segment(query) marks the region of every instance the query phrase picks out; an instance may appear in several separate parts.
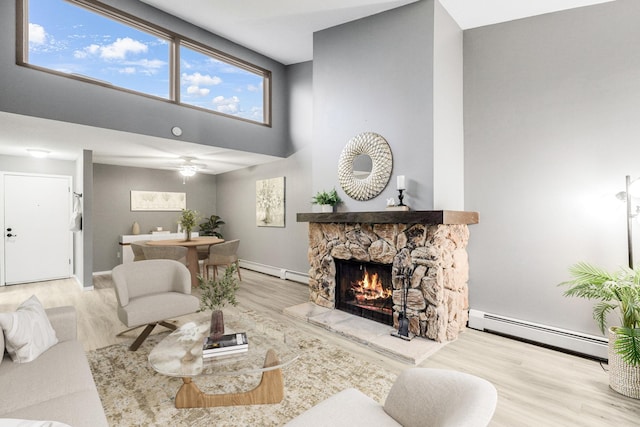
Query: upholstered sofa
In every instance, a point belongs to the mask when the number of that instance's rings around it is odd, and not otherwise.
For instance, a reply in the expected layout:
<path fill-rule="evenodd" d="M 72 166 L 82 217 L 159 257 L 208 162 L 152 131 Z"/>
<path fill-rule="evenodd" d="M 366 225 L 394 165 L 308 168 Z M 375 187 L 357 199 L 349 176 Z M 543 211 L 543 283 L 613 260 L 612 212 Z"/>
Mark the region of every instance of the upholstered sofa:
<path fill-rule="evenodd" d="M 486 427 L 492 418 L 497 404 L 497 391 L 491 383 L 481 378 L 461 372 L 426 368 L 411 368 L 402 372 L 395 381 L 383 406 L 355 388 L 346 389 L 326 399 L 287 423 L 284 427 L 360 427 Z"/>
<path fill-rule="evenodd" d="M 14 363 L 5 351 L 5 338 L 0 327 L 0 352 L 3 356 L 0 366 L 0 425 L 17 425 L 16 420 L 56 421 L 75 427 L 86 427 L 109 426 L 106 418 L 82 344 L 77 340 L 77 321 L 75 308 L 69 306 L 47 309 L 46 313 L 59 341 L 32 361 L 25 363 Z M 33 425 L 52 425 L 41 423 L 33 423 Z M 20 425 L 31 425 L 26 422 Z"/>

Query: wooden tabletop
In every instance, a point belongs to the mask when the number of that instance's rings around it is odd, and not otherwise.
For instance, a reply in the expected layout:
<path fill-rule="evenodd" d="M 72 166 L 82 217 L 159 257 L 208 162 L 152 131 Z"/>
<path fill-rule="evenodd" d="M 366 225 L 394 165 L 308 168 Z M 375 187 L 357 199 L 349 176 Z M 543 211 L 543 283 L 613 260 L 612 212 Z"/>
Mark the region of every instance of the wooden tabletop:
<path fill-rule="evenodd" d="M 201 237 L 194 237 L 190 240 L 179 239 L 163 240 L 154 240 L 148 241 L 145 243 L 149 245 L 166 246 L 181 246 L 188 247 L 210 245 L 218 244 L 224 242 L 224 240 L 216 237 L 210 236 L 205 236 Z"/>

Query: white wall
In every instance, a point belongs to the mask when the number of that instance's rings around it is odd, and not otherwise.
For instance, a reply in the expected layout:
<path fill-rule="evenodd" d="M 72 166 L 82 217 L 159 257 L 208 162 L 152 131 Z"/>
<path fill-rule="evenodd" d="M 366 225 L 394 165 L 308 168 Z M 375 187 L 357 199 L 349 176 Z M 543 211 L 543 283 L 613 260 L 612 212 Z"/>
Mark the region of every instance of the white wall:
<path fill-rule="evenodd" d="M 626 264 L 626 235 L 624 206 L 613 195 L 624 189 L 625 175 L 640 176 L 640 121 L 637 116 L 640 111 L 640 1 L 619 1 L 469 30 L 464 33 L 465 167 L 465 209 L 480 212 L 480 224 L 471 227 L 470 252 L 470 300 L 472 308 L 581 332 L 599 334 L 591 315 L 591 302 L 563 297 L 557 283 L 568 279 L 567 268 L 576 261 L 589 261 L 611 268 Z"/>

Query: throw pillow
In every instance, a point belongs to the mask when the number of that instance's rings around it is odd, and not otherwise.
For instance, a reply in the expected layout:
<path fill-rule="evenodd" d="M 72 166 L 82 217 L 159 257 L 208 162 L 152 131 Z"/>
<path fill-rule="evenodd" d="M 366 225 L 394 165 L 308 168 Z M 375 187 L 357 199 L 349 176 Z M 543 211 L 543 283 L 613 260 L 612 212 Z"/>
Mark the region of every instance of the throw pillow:
<path fill-rule="evenodd" d="M 13 361 L 17 363 L 25 363 L 36 359 L 39 355 L 58 342 L 56 335 L 54 331 L 43 307 L 35 295 L 34 295 L 21 304 L 14 313 L 0 313 L 0 326 L 4 332 L 6 348 Z"/>

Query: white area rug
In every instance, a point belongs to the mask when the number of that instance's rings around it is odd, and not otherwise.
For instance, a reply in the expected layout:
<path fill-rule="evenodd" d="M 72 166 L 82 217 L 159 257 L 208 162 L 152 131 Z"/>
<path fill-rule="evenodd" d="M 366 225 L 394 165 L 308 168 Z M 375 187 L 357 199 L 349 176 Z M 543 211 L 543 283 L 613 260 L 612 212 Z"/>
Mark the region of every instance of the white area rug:
<path fill-rule="evenodd" d="M 361 361 L 348 352 L 319 338 L 298 330 L 293 326 L 276 322 L 254 312 L 243 313 L 260 325 L 284 332 L 295 339 L 301 357 L 292 364 L 284 368 L 285 396 L 283 401 L 277 404 L 212 408 L 176 409 L 174 403 L 175 395 L 182 383 L 181 379 L 168 377 L 157 373 L 148 365 L 147 358 L 150 351 L 168 332 L 150 336 L 136 352 L 128 352 L 128 344 L 118 344 L 89 352 L 88 357 L 95 381 L 108 419 L 111 426 L 280 426 L 326 398 L 348 387 L 355 387 L 382 404 L 396 376 L 382 367 Z M 226 377 L 218 380 L 213 377 L 199 378 L 194 381 L 205 392 L 214 393 L 246 391 L 258 385 L 260 375 L 250 376 Z"/>

